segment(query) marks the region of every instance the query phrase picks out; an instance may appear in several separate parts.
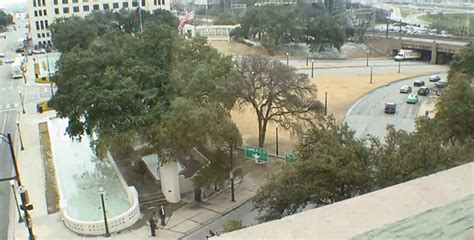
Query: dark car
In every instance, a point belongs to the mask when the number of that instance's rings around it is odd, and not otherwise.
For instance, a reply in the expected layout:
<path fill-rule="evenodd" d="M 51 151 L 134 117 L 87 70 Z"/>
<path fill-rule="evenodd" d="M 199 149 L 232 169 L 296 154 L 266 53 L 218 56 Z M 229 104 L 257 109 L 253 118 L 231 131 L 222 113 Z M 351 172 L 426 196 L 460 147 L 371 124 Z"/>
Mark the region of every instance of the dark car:
<path fill-rule="evenodd" d="M 396 103 L 385 103 L 385 107 L 384 112 L 390 114 L 395 114 L 396 110 Z"/>
<path fill-rule="evenodd" d="M 440 82 L 436 82 L 435 85 L 437 88 L 446 88 L 448 85 L 449 84 L 445 81 L 438 81 Z"/>
<path fill-rule="evenodd" d="M 24 49 L 20 48 L 17 48 L 15 52 L 18 53 L 24 53 Z"/>
<path fill-rule="evenodd" d="M 421 80 L 417 80 L 416 82 L 415 80 L 413 85 L 416 87 L 420 87 L 425 85 L 425 82 Z"/>
<path fill-rule="evenodd" d="M 420 87 L 418 90 L 417 94 L 421 96 L 425 96 L 429 95 L 430 91 L 431 90 L 427 87 Z"/>

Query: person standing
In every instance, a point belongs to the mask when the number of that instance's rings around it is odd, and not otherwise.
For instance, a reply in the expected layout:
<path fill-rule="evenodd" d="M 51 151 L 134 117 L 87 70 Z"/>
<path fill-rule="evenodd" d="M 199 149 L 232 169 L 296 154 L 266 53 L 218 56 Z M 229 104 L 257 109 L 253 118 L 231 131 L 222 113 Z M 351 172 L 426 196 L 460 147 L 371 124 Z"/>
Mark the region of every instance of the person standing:
<path fill-rule="evenodd" d="M 159 215 L 160 213 L 161 225 L 161 226 L 165 226 L 166 225 L 165 221 L 166 215 L 165 210 L 163 205 L 161 205 Z"/>
<path fill-rule="evenodd" d="M 151 235 L 154 236 L 156 236 L 155 232 L 157 225 L 156 226 L 157 222 L 157 218 L 155 212 L 152 212 L 152 213 L 149 218 L 150 227 L 151 231 Z"/>

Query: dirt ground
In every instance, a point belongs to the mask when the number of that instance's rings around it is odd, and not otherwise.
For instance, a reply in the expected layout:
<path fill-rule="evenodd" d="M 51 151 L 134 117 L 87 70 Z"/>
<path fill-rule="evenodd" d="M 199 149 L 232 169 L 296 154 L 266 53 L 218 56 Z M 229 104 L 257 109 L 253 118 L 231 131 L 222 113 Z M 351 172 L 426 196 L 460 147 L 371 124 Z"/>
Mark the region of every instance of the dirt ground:
<path fill-rule="evenodd" d="M 236 56 L 249 55 L 260 55 L 264 56 L 268 55 L 266 50 L 263 48 L 255 47 L 251 47 L 241 43 L 236 42 L 220 41 L 209 41 L 209 43 L 212 47 L 216 48 L 219 52 L 225 55 L 232 55 Z"/>

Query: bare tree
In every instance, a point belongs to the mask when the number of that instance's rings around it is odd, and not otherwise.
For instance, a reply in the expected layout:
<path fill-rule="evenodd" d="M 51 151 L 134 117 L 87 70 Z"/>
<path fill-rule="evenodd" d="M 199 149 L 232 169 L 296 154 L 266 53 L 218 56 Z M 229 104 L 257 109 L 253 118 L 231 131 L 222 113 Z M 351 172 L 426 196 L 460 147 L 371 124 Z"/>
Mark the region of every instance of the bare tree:
<path fill-rule="evenodd" d="M 267 127 L 269 122 L 273 122 L 287 129 L 293 127 L 297 122 L 304 121 L 313 121 L 322 109 L 322 104 L 316 100 L 316 93 L 317 89 L 315 85 L 311 83 L 306 74 L 297 74 L 294 68 L 289 68 L 277 60 L 273 60 L 256 56 L 250 56 L 237 60 L 237 65 L 244 82 L 244 89 L 240 100 L 240 104 L 250 104 L 253 108 L 257 116 L 259 136 L 259 148 L 264 146 Z"/>

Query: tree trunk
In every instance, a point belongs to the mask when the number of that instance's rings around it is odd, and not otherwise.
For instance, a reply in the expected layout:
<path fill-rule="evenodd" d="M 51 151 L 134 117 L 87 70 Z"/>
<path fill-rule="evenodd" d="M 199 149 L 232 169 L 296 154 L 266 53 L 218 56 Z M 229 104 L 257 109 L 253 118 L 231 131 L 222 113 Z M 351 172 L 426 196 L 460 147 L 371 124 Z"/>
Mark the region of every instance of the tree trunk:
<path fill-rule="evenodd" d="M 262 148 L 263 148 L 265 142 L 266 130 L 268 121 L 266 120 L 262 120 L 263 122 L 263 124 L 259 124 L 259 147 Z"/>

